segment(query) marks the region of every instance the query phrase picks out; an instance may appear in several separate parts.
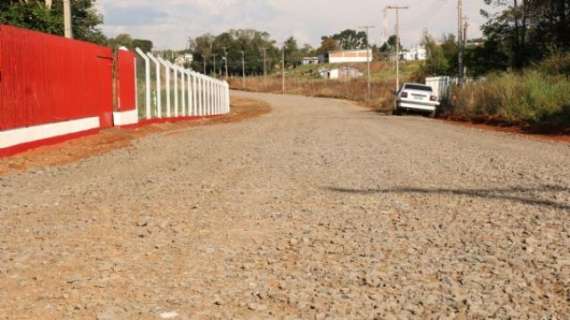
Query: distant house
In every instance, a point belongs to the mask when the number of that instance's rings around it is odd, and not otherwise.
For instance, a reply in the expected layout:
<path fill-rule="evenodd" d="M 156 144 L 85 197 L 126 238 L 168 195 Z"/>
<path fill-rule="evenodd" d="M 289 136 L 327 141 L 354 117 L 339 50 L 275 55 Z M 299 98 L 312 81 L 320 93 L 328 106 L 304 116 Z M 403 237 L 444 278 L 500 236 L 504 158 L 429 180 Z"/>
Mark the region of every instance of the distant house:
<path fill-rule="evenodd" d="M 332 51 L 328 53 L 328 63 L 334 64 L 349 63 L 362 63 L 371 62 L 373 58 L 372 50 L 368 50 L 364 49 L 365 50 L 346 50 Z"/>
<path fill-rule="evenodd" d="M 364 76 L 362 72 L 356 68 L 352 67 L 344 66 L 345 67 L 333 68 L 331 69 L 323 68 L 319 70 L 319 73 L 322 78 L 337 80 L 335 79 L 344 80 L 348 80 Z"/>
<path fill-rule="evenodd" d="M 400 60 L 409 61 L 425 61 L 427 58 L 427 50 L 423 47 L 418 46 L 409 50 L 406 50 L 400 53 Z"/>
<path fill-rule="evenodd" d="M 176 65 L 180 66 L 184 66 L 192 63 L 193 61 L 193 55 L 191 54 L 186 54 L 176 57 L 175 62 Z"/>
<path fill-rule="evenodd" d="M 316 65 L 320 63 L 320 61 L 319 57 L 304 57 L 302 61 L 302 64 L 305 65 Z"/>

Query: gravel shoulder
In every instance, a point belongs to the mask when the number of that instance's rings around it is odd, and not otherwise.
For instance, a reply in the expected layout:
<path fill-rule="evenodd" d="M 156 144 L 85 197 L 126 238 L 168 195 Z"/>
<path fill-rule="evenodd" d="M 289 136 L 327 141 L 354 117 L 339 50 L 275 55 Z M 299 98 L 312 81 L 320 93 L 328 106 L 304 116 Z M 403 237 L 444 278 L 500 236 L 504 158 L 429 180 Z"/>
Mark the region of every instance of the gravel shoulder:
<path fill-rule="evenodd" d="M 129 146 L 59 166 L 39 167 L 0 178 L 0 319 L 511 319 L 566 319 L 570 317 L 570 145 L 530 140 L 523 137 L 462 127 L 424 118 L 382 116 L 346 101 L 326 99 L 234 92 L 233 96 L 269 102 L 273 111 L 245 121 L 187 128 L 149 135 L 132 141 Z"/>

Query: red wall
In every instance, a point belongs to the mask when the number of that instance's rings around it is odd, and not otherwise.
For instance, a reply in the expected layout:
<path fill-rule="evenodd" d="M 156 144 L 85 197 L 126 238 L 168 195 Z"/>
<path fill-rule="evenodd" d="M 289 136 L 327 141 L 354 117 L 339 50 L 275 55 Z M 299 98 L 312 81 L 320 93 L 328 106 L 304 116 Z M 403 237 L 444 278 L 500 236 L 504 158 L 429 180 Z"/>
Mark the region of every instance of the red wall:
<path fill-rule="evenodd" d="M 135 72 L 136 58 L 134 54 L 128 51 L 118 50 L 117 61 L 118 79 L 117 83 L 118 91 L 118 111 L 127 111 L 136 109 L 135 86 Z"/>
<path fill-rule="evenodd" d="M 113 97 L 112 74 L 113 55 L 111 49 L 80 41 L 73 40 L 9 26 L 0 25 L 0 131 L 10 129 L 95 116 L 100 117 L 103 128 L 112 126 Z"/>

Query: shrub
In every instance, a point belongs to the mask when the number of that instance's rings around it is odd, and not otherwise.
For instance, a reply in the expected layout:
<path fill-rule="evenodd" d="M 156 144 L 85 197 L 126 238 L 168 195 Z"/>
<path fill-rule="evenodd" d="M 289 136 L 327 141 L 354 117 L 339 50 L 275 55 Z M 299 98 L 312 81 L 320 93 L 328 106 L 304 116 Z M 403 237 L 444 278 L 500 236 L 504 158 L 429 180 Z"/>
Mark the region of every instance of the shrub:
<path fill-rule="evenodd" d="M 553 75 L 558 75 L 563 74 L 570 77 L 570 53 L 556 53 L 547 58 L 537 65 L 536 69 L 546 74 Z"/>
<path fill-rule="evenodd" d="M 509 123 L 535 127 L 550 124 L 566 129 L 570 127 L 570 79 L 564 75 L 552 75 L 543 73 L 536 70 L 532 70 L 520 74 L 512 73 L 504 73 L 491 75 L 484 80 L 467 84 L 462 88 L 454 88 L 452 96 L 452 105 L 451 114 L 470 119 L 491 119 L 504 121 Z"/>

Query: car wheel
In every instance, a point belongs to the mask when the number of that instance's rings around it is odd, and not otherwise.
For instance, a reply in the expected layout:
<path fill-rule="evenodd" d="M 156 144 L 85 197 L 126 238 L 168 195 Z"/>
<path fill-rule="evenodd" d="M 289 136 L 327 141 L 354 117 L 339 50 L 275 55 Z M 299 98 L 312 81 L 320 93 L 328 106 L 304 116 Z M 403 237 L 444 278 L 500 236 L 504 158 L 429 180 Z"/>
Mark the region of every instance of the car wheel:
<path fill-rule="evenodd" d="M 436 110 L 432 111 L 429 113 L 429 117 L 431 118 L 435 118 L 436 116 L 436 111 L 434 111 Z"/>
<path fill-rule="evenodd" d="M 393 111 L 393 115 L 398 116 L 400 116 L 402 113 L 400 109 L 399 108 L 395 108 Z"/>

